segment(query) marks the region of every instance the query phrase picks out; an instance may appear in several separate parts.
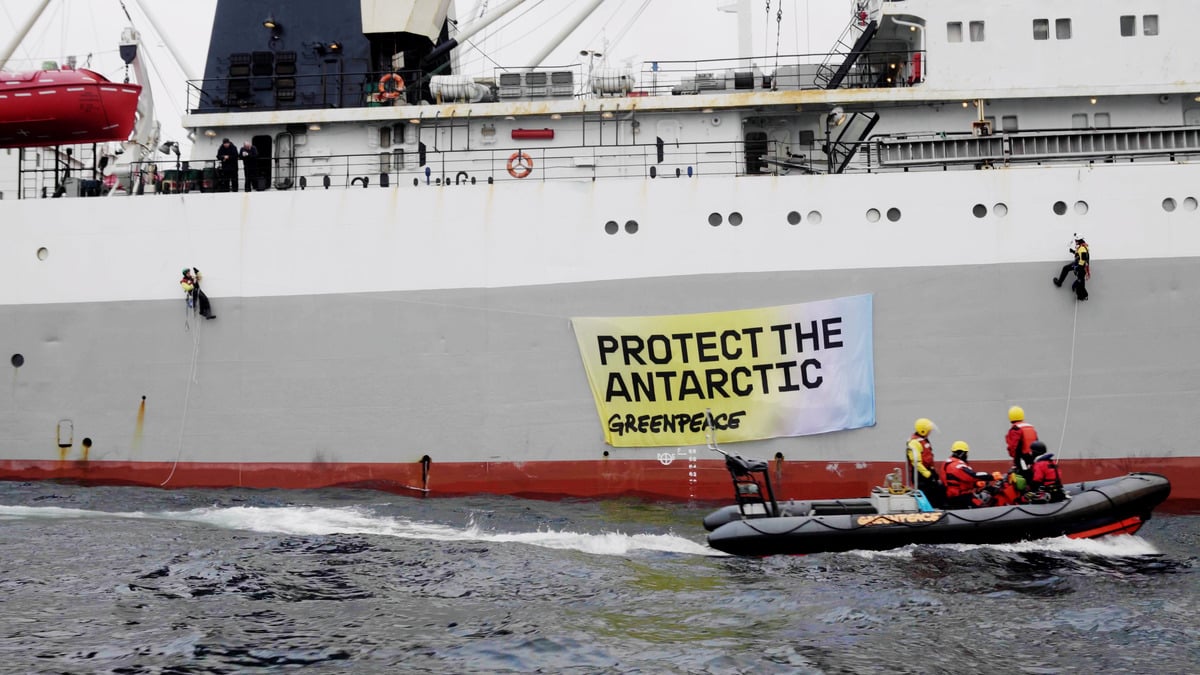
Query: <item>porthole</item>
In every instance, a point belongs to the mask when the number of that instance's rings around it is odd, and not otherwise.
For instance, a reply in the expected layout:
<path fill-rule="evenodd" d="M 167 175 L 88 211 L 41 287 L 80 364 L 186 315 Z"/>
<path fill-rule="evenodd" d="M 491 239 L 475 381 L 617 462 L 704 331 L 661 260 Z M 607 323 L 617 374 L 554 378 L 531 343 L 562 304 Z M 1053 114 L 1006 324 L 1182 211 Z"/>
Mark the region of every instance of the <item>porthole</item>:
<path fill-rule="evenodd" d="M 1189 196 L 1183 200 L 1183 206 L 1186 211 L 1192 211 L 1196 210 L 1198 203 L 1196 198 Z"/>
<path fill-rule="evenodd" d="M 879 210 L 874 208 L 872 208 L 867 210 L 865 217 L 868 222 L 875 223 L 879 221 L 881 216 Z"/>
<path fill-rule="evenodd" d="M 1087 215 L 1089 208 L 1087 203 L 1083 201 L 1077 201 L 1074 205 L 1074 210 L 1076 214 L 1081 215 Z"/>
<path fill-rule="evenodd" d="M 606 223 L 604 227 L 607 234 L 613 235 L 617 233 L 619 229 L 618 223 L 610 220 Z"/>
<path fill-rule="evenodd" d="M 715 213 L 715 212 L 710 214 L 708 218 L 708 222 L 711 226 L 715 227 L 721 225 L 723 218 L 719 213 Z"/>
<path fill-rule="evenodd" d="M 984 218 L 987 214 L 987 208 L 982 204 L 976 204 L 973 208 L 972 212 L 975 217 L 980 218 Z"/>
<path fill-rule="evenodd" d="M 897 208 L 893 207 L 888 209 L 886 213 L 887 219 L 891 222 L 898 222 L 901 217 L 901 211 Z"/>
<path fill-rule="evenodd" d="M 1162 207 L 1165 211 L 1169 212 L 1173 212 L 1176 208 L 1176 203 L 1175 199 L 1169 197 L 1164 199 L 1162 203 Z"/>
<path fill-rule="evenodd" d="M 43 261 L 48 258 L 48 249 L 45 247 L 39 247 L 36 252 L 36 256 L 38 260 Z"/>
<path fill-rule="evenodd" d="M 731 226 L 739 226 L 743 223 L 743 218 L 740 212 L 733 212 L 729 214 L 728 221 Z"/>
<path fill-rule="evenodd" d="M 23 355 L 19 353 L 14 353 L 10 360 L 13 367 L 17 368 L 21 367 L 24 363 L 24 359 Z"/>
<path fill-rule="evenodd" d="M 813 210 L 808 213 L 807 219 L 810 224 L 817 225 L 822 222 L 822 214 L 818 211 Z"/>
<path fill-rule="evenodd" d="M 1005 217 L 1008 213 L 1008 208 L 1006 204 L 1002 203 L 998 203 L 993 206 L 993 214 L 998 217 Z"/>
<path fill-rule="evenodd" d="M 630 220 L 625 223 L 625 229 L 626 233 L 631 234 L 636 234 L 639 228 L 639 224 L 635 220 Z"/>
<path fill-rule="evenodd" d="M 1053 206 L 1053 211 L 1056 215 L 1063 216 L 1067 211 L 1067 207 L 1066 203 L 1061 201 L 1056 201 Z"/>
<path fill-rule="evenodd" d="M 791 225 L 798 225 L 801 221 L 801 214 L 796 211 L 792 211 L 787 214 L 787 222 Z"/>

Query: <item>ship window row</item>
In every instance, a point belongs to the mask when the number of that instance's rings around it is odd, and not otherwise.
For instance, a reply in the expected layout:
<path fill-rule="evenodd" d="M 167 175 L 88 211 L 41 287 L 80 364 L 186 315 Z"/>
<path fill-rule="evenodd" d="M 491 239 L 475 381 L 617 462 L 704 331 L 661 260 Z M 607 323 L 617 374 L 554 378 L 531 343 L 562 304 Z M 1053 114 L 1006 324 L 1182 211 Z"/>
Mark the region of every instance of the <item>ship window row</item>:
<path fill-rule="evenodd" d="M 971 42 L 980 42 L 984 41 L 985 35 L 985 23 L 982 21 L 970 21 L 968 24 L 968 35 Z M 948 42 L 955 43 L 959 43 L 963 41 L 963 22 L 949 22 L 947 25 L 947 36 Z"/>
<path fill-rule="evenodd" d="M 1049 19 L 1042 18 L 1033 20 L 1033 36 L 1034 40 L 1049 40 Z M 1059 40 L 1071 39 L 1071 19 L 1067 18 L 1059 18 L 1055 20 L 1055 38 Z"/>
<path fill-rule="evenodd" d="M 1140 16 L 1132 15 L 1124 15 L 1120 17 L 1120 35 L 1126 37 L 1139 35 L 1139 17 L 1140 19 L 1140 35 L 1155 36 L 1159 35 L 1159 17 L 1155 13 Z M 1037 18 L 1032 21 L 1032 34 L 1035 41 L 1050 40 L 1050 18 Z M 1068 18 L 1055 18 L 1054 23 L 1054 37 L 1058 40 L 1072 39 L 1072 20 Z M 966 36 L 972 42 L 982 42 L 985 38 L 985 21 L 969 21 Z M 947 41 L 951 43 L 960 43 L 964 41 L 963 21 L 947 22 Z"/>
<path fill-rule="evenodd" d="M 1120 34 L 1125 37 L 1136 36 L 1138 33 L 1138 17 L 1135 15 L 1124 15 L 1120 17 Z M 1141 33 L 1146 36 L 1157 36 L 1159 33 L 1159 26 L 1158 15 L 1148 14 L 1141 17 L 1142 28 Z"/>

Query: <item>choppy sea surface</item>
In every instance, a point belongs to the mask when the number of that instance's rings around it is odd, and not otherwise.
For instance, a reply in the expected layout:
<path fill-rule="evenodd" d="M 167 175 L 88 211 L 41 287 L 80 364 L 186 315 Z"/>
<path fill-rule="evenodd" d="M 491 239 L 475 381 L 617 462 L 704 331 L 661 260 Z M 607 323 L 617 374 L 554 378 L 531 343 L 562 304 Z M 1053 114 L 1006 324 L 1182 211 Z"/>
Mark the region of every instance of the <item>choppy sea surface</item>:
<path fill-rule="evenodd" d="M 542 502 L 506 498 L 422 499 L 370 491 L 159 490 L 0 482 L 0 673 L 217 673 L 272 672 L 353 673 L 1187 673 L 1200 671 L 1200 579 L 1197 575 L 1200 516 L 1157 515 L 1136 535 L 1089 541 L 1057 539 L 1002 546 L 922 546 L 881 553 L 846 553 L 745 560 L 708 549 L 700 519 L 714 506 L 628 501 Z"/>

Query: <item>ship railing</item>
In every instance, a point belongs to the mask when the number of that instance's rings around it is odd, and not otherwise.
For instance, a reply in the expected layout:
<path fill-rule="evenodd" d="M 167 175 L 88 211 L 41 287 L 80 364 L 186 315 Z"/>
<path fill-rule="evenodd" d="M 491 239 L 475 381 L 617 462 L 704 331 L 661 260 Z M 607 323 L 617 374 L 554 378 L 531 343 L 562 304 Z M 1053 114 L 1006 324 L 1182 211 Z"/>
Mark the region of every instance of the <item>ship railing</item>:
<path fill-rule="evenodd" d="M 468 102 L 527 101 L 603 97 L 740 93 L 757 90 L 812 90 L 825 88 L 818 74 L 823 63 L 846 58 L 836 53 L 812 53 L 685 61 L 651 60 L 643 62 L 640 69 L 611 68 L 602 62 L 533 68 L 496 68 L 490 76 L 463 78 L 460 84 L 441 88 L 430 86 L 434 72 L 408 68 L 394 73 L 403 79 L 404 89 L 398 91 L 396 82 L 382 80 L 390 71 L 339 71 L 315 74 L 296 73 L 294 62 L 274 64 L 273 69 L 257 70 L 257 65 L 230 63 L 230 70 L 239 69 L 236 75 L 187 81 L 187 110 L 197 114 L 245 111 L 353 108 Z M 867 50 L 860 54 L 842 83 L 843 87 L 870 88 L 914 85 L 915 53 L 892 50 Z"/>
<path fill-rule="evenodd" d="M 712 176 L 778 175 L 794 172 L 811 173 L 818 171 L 808 159 L 820 154 L 817 145 L 782 144 L 774 141 L 740 142 L 664 143 L 441 151 L 415 144 L 384 149 L 373 153 L 283 158 L 260 158 L 260 176 L 254 188 L 261 190 L 376 188 L 381 187 L 460 186 L 567 180 L 604 180 L 625 178 L 684 179 Z M 215 159 L 176 163 L 145 163 L 134 167 L 130 174 L 143 177 L 142 193 L 216 192 L 219 187 L 219 173 Z M 140 190 L 127 176 L 123 187 L 132 195 Z M 239 164 L 237 189 L 244 188 L 245 177 Z M 524 155 L 520 162 L 513 160 L 517 152 Z"/>
<path fill-rule="evenodd" d="M 1161 160 L 1174 161 L 1178 157 L 1200 155 L 1200 126 L 1174 127 L 1144 127 L 1018 131 L 991 133 L 989 125 L 981 124 L 974 133 L 951 133 L 876 137 L 871 139 L 871 153 L 865 160 L 885 169 L 953 165 L 988 166 L 1027 163 Z"/>

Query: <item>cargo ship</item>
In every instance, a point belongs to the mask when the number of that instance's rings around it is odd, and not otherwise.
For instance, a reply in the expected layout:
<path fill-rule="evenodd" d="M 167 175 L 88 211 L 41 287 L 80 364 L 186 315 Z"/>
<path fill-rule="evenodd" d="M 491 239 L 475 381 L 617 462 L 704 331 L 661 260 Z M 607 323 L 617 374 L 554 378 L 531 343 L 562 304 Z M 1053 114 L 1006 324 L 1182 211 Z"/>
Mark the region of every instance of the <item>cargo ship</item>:
<path fill-rule="evenodd" d="M 722 446 L 769 461 L 780 499 L 819 499 L 864 493 L 900 464 L 915 418 L 932 418 L 937 459 L 961 438 L 984 471 L 1004 467 L 1009 406 L 1020 404 L 1073 483 L 1146 470 L 1170 479 L 1172 503 L 1200 503 L 1200 458 L 1189 426 L 1200 403 L 1200 211 L 1200 71 L 1191 34 L 1200 6 L 1177 0 L 1137 8 L 1110 0 L 972 3 L 926 0 L 852 2 L 827 54 L 740 56 L 703 62 L 654 59 L 637 68 L 612 67 L 590 54 L 568 68 L 518 63 L 483 78 L 459 73 L 459 55 L 477 29 L 520 3 L 503 3 L 471 22 L 456 20 L 449 2 L 219 1 L 203 79 L 191 82 L 183 126 L 196 134 L 190 158 L 142 156 L 96 197 L 31 189 L 0 201 L 0 344 L 10 371 L 0 401 L 0 478 L 168 487 L 375 487 L 413 494 L 724 500 L 730 487 L 721 457 L 707 453 L 701 411 L 713 410 Z M 1083 237 L 1091 253 L 1087 302 L 1053 283 Z M 178 271 L 197 267 L 218 319 L 203 321 L 187 303 Z M 257 152 L 230 177 L 215 159 L 226 137 Z"/>

